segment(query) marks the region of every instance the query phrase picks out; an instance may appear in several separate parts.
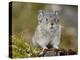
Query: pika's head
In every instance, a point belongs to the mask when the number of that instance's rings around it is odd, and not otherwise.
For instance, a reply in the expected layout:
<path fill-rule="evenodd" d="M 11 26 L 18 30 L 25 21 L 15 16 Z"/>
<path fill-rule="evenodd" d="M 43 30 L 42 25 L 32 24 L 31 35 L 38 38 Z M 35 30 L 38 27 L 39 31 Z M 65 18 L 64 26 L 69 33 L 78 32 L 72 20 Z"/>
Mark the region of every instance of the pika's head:
<path fill-rule="evenodd" d="M 53 32 L 59 23 L 59 11 L 53 11 L 43 10 L 39 10 L 38 17 L 38 24 L 41 25 L 42 25 L 43 29 L 47 30 L 52 32 L 52 30 Z"/>

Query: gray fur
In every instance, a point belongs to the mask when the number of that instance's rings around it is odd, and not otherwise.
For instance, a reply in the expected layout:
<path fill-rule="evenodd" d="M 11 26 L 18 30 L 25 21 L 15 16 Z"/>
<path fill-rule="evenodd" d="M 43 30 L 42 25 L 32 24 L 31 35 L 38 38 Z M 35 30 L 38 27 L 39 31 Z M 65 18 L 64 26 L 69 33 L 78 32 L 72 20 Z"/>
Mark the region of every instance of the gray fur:
<path fill-rule="evenodd" d="M 58 13 L 57 11 L 51 12 L 53 11 L 50 11 L 46 10 L 48 11 L 44 10 L 40 10 L 38 14 L 38 24 L 35 32 L 33 36 L 32 41 L 35 46 L 39 46 L 44 49 L 47 48 L 47 45 L 50 44 L 54 47 L 52 48 L 57 48 L 58 50 L 59 47 L 61 35 L 61 26 L 59 22 L 59 18 Z"/>

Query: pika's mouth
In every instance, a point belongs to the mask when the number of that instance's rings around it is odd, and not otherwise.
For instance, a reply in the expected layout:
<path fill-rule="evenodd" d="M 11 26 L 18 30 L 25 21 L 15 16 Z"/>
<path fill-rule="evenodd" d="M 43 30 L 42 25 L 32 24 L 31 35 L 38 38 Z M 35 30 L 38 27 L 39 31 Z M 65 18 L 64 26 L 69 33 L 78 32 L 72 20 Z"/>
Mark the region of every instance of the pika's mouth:
<path fill-rule="evenodd" d="M 54 30 L 54 28 L 52 27 L 50 27 L 50 32 L 53 32 Z"/>
<path fill-rule="evenodd" d="M 50 32 L 54 32 L 54 29 L 50 29 Z"/>

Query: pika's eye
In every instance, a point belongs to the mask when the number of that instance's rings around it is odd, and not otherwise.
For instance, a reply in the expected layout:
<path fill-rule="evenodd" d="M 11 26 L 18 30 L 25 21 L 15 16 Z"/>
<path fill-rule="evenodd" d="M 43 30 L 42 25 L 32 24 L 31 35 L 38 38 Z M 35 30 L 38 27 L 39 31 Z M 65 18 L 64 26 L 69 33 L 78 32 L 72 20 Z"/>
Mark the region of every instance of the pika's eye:
<path fill-rule="evenodd" d="M 55 22 L 58 23 L 59 21 L 59 19 L 55 19 Z"/>
<path fill-rule="evenodd" d="M 52 17 L 51 15 L 50 18 Z"/>
<path fill-rule="evenodd" d="M 59 22 L 59 19 L 57 19 L 57 22 Z"/>
<path fill-rule="evenodd" d="M 46 20 L 47 21 L 48 21 L 47 17 Z"/>
<path fill-rule="evenodd" d="M 42 21 L 43 20 L 40 20 L 40 24 Z"/>

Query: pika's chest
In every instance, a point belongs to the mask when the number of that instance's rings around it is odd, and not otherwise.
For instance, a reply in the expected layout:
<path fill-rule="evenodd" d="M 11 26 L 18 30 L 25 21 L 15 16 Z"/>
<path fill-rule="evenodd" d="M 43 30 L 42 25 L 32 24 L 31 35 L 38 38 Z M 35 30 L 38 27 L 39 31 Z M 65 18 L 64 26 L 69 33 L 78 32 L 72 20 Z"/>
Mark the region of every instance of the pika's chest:
<path fill-rule="evenodd" d="M 47 40 L 51 40 L 56 36 L 57 32 L 49 32 L 45 31 L 40 34 L 40 35 L 42 38 L 43 39 Z"/>

